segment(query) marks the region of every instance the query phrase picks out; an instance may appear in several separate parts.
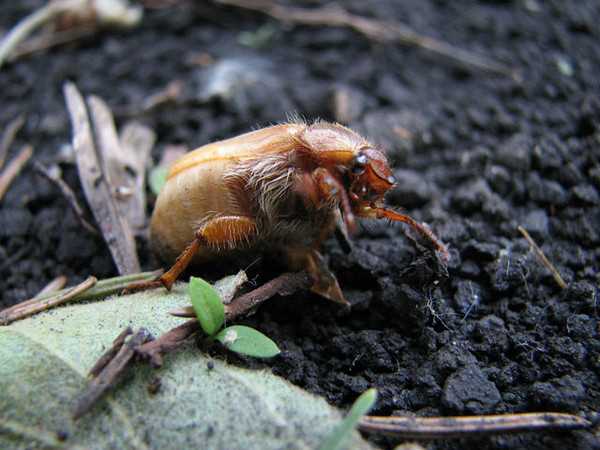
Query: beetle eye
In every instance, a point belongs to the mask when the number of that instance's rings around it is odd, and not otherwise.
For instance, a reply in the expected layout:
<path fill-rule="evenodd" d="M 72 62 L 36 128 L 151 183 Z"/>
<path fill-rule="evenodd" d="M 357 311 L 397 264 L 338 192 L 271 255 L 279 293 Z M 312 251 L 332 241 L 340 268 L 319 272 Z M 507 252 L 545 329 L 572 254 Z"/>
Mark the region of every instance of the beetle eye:
<path fill-rule="evenodd" d="M 352 172 L 353 174 L 358 175 L 362 174 L 364 172 L 366 164 L 367 164 L 368 160 L 367 156 L 362 153 L 359 153 L 354 159 L 353 163 Z"/>

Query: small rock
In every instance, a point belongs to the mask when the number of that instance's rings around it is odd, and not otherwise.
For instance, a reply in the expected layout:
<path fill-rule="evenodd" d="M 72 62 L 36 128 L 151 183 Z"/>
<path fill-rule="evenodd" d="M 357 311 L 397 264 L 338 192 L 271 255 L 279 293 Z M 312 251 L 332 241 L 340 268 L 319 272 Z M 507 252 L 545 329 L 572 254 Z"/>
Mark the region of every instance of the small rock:
<path fill-rule="evenodd" d="M 458 282 L 456 291 L 454 297 L 454 305 L 458 312 L 464 317 L 476 312 L 480 304 L 482 297 L 482 288 L 478 283 L 471 281 L 466 281 L 462 280 Z"/>
<path fill-rule="evenodd" d="M 597 205 L 600 201 L 600 197 L 595 187 L 590 184 L 581 184 L 574 187 L 571 191 L 573 198 L 583 203 L 591 205 Z"/>
<path fill-rule="evenodd" d="M 360 90 L 348 85 L 339 85 L 334 88 L 332 98 L 332 108 L 334 117 L 336 121 L 343 124 L 347 124 L 360 118 L 363 114 L 368 104 L 366 95 Z"/>
<path fill-rule="evenodd" d="M 375 93 L 385 101 L 400 107 L 405 106 L 414 95 L 412 91 L 398 80 L 387 72 L 386 72 L 379 78 Z"/>
<path fill-rule="evenodd" d="M 541 209 L 536 209 L 528 212 L 524 218 L 521 225 L 532 235 L 534 239 L 544 239 L 548 236 L 549 226 L 549 220 L 548 215 L 545 210 Z"/>
<path fill-rule="evenodd" d="M 421 174 L 412 170 L 399 169 L 394 172 L 394 176 L 398 182 L 394 190 L 391 191 L 387 198 L 394 204 L 407 208 L 419 207 L 429 202 L 433 194 L 433 191 L 430 185 Z"/>
<path fill-rule="evenodd" d="M 568 195 L 562 186 L 558 183 L 554 181 L 542 179 L 537 172 L 532 172 L 527 179 L 527 187 L 530 199 L 540 204 L 562 206 L 566 205 L 568 200 Z"/>
<path fill-rule="evenodd" d="M 20 208 L 4 208 L 0 210 L 0 238 L 6 237 L 7 238 L 22 237 L 27 235 L 33 220 L 32 216 L 27 209 Z"/>
<path fill-rule="evenodd" d="M 530 395 L 532 402 L 541 408 L 548 408 L 562 410 L 577 411 L 580 406 L 580 401 L 586 396 L 586 389 L 580 381 L 569 375 L 566 375 L 560 378 L 556 378 L 547 382 L 538 382 L 534 383 L 530 390 Z"/>
<path fill-rule="evenodd" d="M 485 177 L 489 184 L 492 189 L 499 194 L 504 195 L 508 194 L 511 190 L 512 178 L 508 170 L 502 166 L 498 165 L 489 165 L 486 169 L 485 173 Z"/>
<path fill-rule="evenodd" d="M 520 133 L 514 135 L 502 144 L 495 154 L 495 159 L 499 164 L 504 166 L 509 169 L 524 172 L 529 170 L 531 163 L 531 155 L 533 147 L 533 143 L 530 137 L 525 134 Z"/>
<path fill-rule="evenodd" d="M 458 413 L 465 413 L 480 414 L 493 411 L 494 406 L 500 402 L 501 398 L 500 393 L 494 383 L 490 381 L 480 369 L 475 364 L 467 367 L 460 369 L 448 377 L 444 386 L 442 401 L 446 407 Z"/>
<path fill-rule="evenodd" d="M 357 123 L 354 128 L 358 131 L 372 138 L 375 144 L 386 150 L 389 157 L 395 165 L 405 162 L 410 154 L 414 153 L 415 145 L 421 138 L 423 133 L 428 131 L 430 124 L 424 115 L 414 110 L 399 110 L 379 109 L 366 114 L 361 122 Z"/>
<path fill-rule="evenodd" d="M 506 350 L 509 342 L 504 322 L 502 319 L 494 315 L 488 315 L 478 321 L 475 328 L 475 337 L 486 346 L 488 351 L 501 352 Z"/>

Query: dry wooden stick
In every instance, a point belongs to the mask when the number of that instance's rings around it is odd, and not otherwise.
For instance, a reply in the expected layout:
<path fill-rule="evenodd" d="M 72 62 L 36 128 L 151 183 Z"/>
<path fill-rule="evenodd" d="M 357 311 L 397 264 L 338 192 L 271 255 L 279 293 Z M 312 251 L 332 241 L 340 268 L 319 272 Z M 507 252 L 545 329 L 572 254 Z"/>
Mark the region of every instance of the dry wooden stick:
<path fill-rule="evenodd" d="M 136 354 L 136 348 L 137 348 L 152 338 L 150 334 L 146 329 L 141 328 L 130 338 L 123 343 L 114 357 L 108 362 L 100 373 L 90 383 L 85 391 L 79 398 L 73 411 L 73 418 L 77 419 L 90 410 L 97 401 L 104 396 L 115 383 Z"/>
<path fill-rule="evenodd" d="M 99 234 L 97 229 L 85 218 L 85 214 L 83 209 L 78 202 L 75 194 L 68 184 L 62 179 L 58 166 L 54 166 L 50 168 L 46 168 L 37 161 L 33 163 L 36 171 L 58 187 L 63 196 L 67 201 L 80 223 L 86 230 L 95 235 Z"/>
<path fill-rule="evenodd" d="M 38 299 L 47 295 L 48 294 L 52 294 L 60 290 L 65 286 L 67 281 L 67 276 L 62 275 L 55 278 L 48 283 L 34 298 Z"/>
<path fill-rule="evenodd" d="M 97 281 L 96 277 L 90 276 L 83 282 L 57 295 L 42 299 L 35 297 L 31 300 L 25 301 L 14 306 L 6 309 L 0 312 L 0 325 L 7 325 L 15 321 L 28 317 L 37 313 L 68 302 L 80 294 L 86 291 L 95 285 Z"/>
<path fill-rule="evenodd" d="M 113 344 L 110 349 L 107 350 L 90 370 L 88 374 L 89 378 L 94 378 L 98 376 L 101 372 L 116 355 L 120 350 L 125 342 L 126 338 L 133 333 L 132 329 L 130 327 L 126 327 L 117 337 L 113 342 Z"/>
<path fill-rule="evenodd" d="M 97 28 L 94 26 L 87 26 L 83 25 L 75 28 L 63 30 L 53 31 L 46 33 L 42 33 L 40 36 L 32 37 L 21 43 L 8 55 L 7 60 L 9 62 L 58 46 L 78 41 L 91 36 L 97 33 Z"/>
<path fill-rule="evenodd" d="M 528 242 L 530 246 L 533 250 L 539 260 L 551 273 L 554 279 L 561 289 L 565 289 L 567 286 L 567 284 L 562 277 L 556 268 L 547 258 L 539 246 L 535 242 L 528 232 L 522 226 L 518 226 L 517 229 L 524 237 Z"/>
<path fill-rule="evenodd" d="M 0 175 L 0 200 L 1 200 L 13 181 L 19 174 L 33 154 L 33 149 L 31 145 L 25 145 L 14 159 L 13 158 Z"/>
<path fill-rule="evenodd" d="M 454 438 L 484 434 L 497 434 L 513 432 L 521 432 L 545 430 L 554 430 L 558 431 L 584 429 L 589 428 L 594 425 L 589 421 L 576 415 L 557 413 L 522 413 L 484 416 L 432 417 L 389 417 L 367 416 L 361 419 L 359 426 L 362 431 L 384 433 L 404 438 L 433 439 L 453 437 Z"/>
<path fill-rule="evenodd" d="M 0 142 L 0 169 L 4 164 L 9 150 L 15 138 L 19 131 L 25 123 L 25 117 L 21 114 L 14 119 L 8 124 Z"/>
<path fill-rule="evenodd" d="M 63 86 L 73 130 L 73 146 L 75 150 L 79 176 L 87 199 L 120 274 L 136 273 L 140 271 L 140 266 L 137 255 L 132 231 L 128 223 L 120 213 L 112 193 L 113 191 L 101 169 L 101 165 L 94 140 L 86 106 L 80 93 L 73 83 L 67 83 Z M 94 115 L 97 135 L 103 128 L 98 117 Z"/>
<path fill-rule="evenodd" d="M 101 298 L 118 293 L 125 287 L 133 282 L 154 279 L 162 274 L 162 270 L 157 271 L 146 272 L 107 279 L 99 281 L 91 288 L 74 293 L 72 293 L 73 287 L 48 294 L 39 294 L 33 298 L 22 302 L 9 308 L 0 311 L 0 325 L 7 325 L 11 322 L 22 319 L 27 316 L 21 313 L 29 308 L 36 308 L 43 303 L 47 306 L 34 312 L 40 312 L 56 305 L 56 300 L 69 294 L 68 302 L 73 302 Z M 18 316 L 7 322 L 6 317 L 14 315 Z M 84 283 L 88 282 L 87 279 Z"/>
<path fill-rule="evenodd" d="M 519 78 L 516 72 L 505 65 L 430 37 L 421 35 L 407 25 L 396 22 L 376 20 L 352 14 L 339 6 L 325 6 L 311 9 L 283 6 L 272 0 L 215 0 L 217 3 L 257 11 L 268 15 L 281 22 L 313 26 L 323 26 L 346 27 L 350 28 L 377 42 L 399 42 L 405 45 L 418 47 L 447 58 L 462 65 L 497 74 L 509 76 L 515 79 Z"/>

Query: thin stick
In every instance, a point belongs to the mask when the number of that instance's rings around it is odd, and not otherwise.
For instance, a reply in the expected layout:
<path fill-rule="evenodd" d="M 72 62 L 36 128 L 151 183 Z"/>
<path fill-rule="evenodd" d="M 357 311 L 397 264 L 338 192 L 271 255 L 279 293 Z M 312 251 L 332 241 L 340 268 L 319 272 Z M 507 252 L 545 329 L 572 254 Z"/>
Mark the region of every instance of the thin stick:
<path fill-rule="evenodd" d="M 352 29 L 377 42 L 399 42 L 405 45 L 418 47 L 447 58 L 464 66 L 475 68 L 483 71 L 512 77 L 514 80 L 519 78 L 515 71 L 505 65 L 430 37 L 421 35 L 407 25 L 401 23 L 371 19 L 351 14 L 341 7 L 337 6 L 326 6 L 310 9 L 282 6 L 271 0 L 214 0 L 218 3 L 256 11 L 266 14 L 282 22 L 314 26 L 324 26 L 347 27 Z"/>
<path fill-rule="evenodd" d="M 136 348 L 148 341 L 152 337 L 146 329 L 142 328 L 122 345 L 117 353 L 97 376 L 91 381 L 86 390 L 79 398 L 72 413 L 75 420 L 79 418 L 93 407 L 99 399 L 103 397 L 116 383 L 123 372 L 136 353 Z"/>
<path fill-rule="evenodd" d="M 64 92 L 73 130 L 73 146 L 75 151 L 79 176 L 88 202 L 120 274 L 136 273 L 140 271 L 140 266 L 136 251 L 134 237 L 128 223 L 120 213 L 112 193 L 111 187 L 101 169 L 101 165 L 97 151 L 87 110 L 83 99 L 76 86 L 69 82 L 64 84 Z M 103 130 L 103 126 L 94 113 L 96 135 Z"/>
<path fill-rule="evenodd" d="M 30 316 L 37 313 L 65 303 L 94 286 L 98 280 L 94 277 L 90 276 L 85 281 L 61 294 L 44 300 L 34 299 L 34 302 L 24 302 L 12 308 L 5 310 L 0 313 L 0 325 L 7 325 L 13 322 Z"/>
<path fill-rule="evenodd" d="M 593 423 L 583 418 L 575 415 L 558 413 L 525 413 L 521 414 L 511 414 L 467 417 L 468 416 L 450 417 L 389 417 L 367 416 L 361 419 L 359 426 L 362 431 L 384 433 L 404 438 L 435 439 L 452 437 L 456 438 L 484 434 L 496 434 L 512 432 L 529 432 L 543 430 L 573 430 L 590 428 Z"/>
<path fill-rule="evenodd" d="M 19 22 L 0 42 L 0 68 L 8 58 L 13 50 L 35 30 L 46 23 L 51 21 L 59 15 L 71 9 L 73 2 L 64 1 L 50 1 L 43 7 L 37 10 Z"/>
<path fill-rule="evenodd" d="M 0 175 L 0 200 L 1 200 L 13 181 L 19 174 L 25 165 L 31 157 L 33 153 L 33 149 L 31 145 L 25 145 L 16 157 L 11 161 Z"/>
<path fill-rule="evenodd" d="M 52 294 L 60 290 L 65 286 L 67 281 L 67 276 L 62 275 L 55 278 L 48 283 L 34 298 L 38 299 L 48 294 Z"/>
<path fill-rule="evenodd" d="M 70 302 L 90 300 L 101 298 L 121 292 L 121 290 L 133 282 L 154 279 L 162 273 L 162 269 L 157 271 L 146 272 L 130 275 L 116 277 L 99 281 L 93 287 L 70 298 Z M 48 301 L 52 302 L 57 298 L 67 294 L 74 288 L 69 288 L 49 294 L 40 295 L 3 310 L 0 313 L 0 325 L 7 325 L 11 322 L 6 322 L 5 318 L 11 316 L 19 311 L 38 304 L 43 301 Z M 23 317 L 20 317 L 13 320 L 18 320 Z"/>
<path fill-rule="evenodd" d="M 45 33 L 40 36 L 28 39 L 16 47 L 8 56 L 7 61 L 11 62 L 54 47 L 78 41 L 84 38 L 93 36 L 97 31 L 97 27 L 93 26 L 78 26 L 78 28 L 56 31 L 49 33 Z"/>
<path fill-rule="evenodd" d="M 297 291 L 309 288 L 313 282 L 310 276 L 306 271 L 294 273 L 285 273 L 264 284 L 256 289 L 233 300 L 225 309 L 226 320 L 233 320 L 247 313 L 263 302 L 277 294 L 284 296 L 290 295 Z"/>
<path fill-rule="evenodd" d="M 113 344 L 110 349 L 107 350 L 90 370 L 88 374 L 89 378 L 94 378 L 98 376 L 102 371 L 118 353 L 125 342 L 126 338 L 133 333 L 132 329 L 128 327 L 121 332 L 113 342 Z"/>
<path fill-rule="evenodd" d="M 225 306 L 226 320 L 232 320 L 245 314 L 261 303 L 278 294 L 282 296 L 286 296 L 303 289 L 307 289 L 313 283 L 307 272 L 300 272 L 296 273 L 285 273 L 249 292 L 234 299 L 228 304 L 224 300 Z M 188 306 L 169 311 L 170 314 L 179 317 L 195 317 L 195 310 L 190 306 Z"/>
<path fill-rule="evenodd" d="M 37 161 L 33 163 L 36 171 L 58 187 L 63 196 L 67 201 L 82 226 L 93 235 L 98 235 L 99 233 L 97 229 L 92 224 L 86 220 L 84 211 L 77 200 L 76 195 L 67 183 L 62 178 L 57 166 L 55 166 L 57 170 L 52 170 L 52 168 L 47 168 L 38 162 Z"/>
<path fill-rule="evenodd" d="M 19 131 L 23 126 L 25 122 L 25 116 L 22 114 L 20 114 L 8 124 L 0 142 L 0 169 L 4 164 L 9 150 L 15 138 Z"/>
<path fill-rule="evenodd" d="M 567 286 L 567 284 L 561 276 L 557 269 L 547 258 L 539 246 L 535 242 L 527 231 L 522 226 L 518 226 L 517 229 L 524 237 L 528 242 L 530 246 L 533 250 L 539 260 L 551 273 L 554 279 L 561 289 L 565 289 Z"/>

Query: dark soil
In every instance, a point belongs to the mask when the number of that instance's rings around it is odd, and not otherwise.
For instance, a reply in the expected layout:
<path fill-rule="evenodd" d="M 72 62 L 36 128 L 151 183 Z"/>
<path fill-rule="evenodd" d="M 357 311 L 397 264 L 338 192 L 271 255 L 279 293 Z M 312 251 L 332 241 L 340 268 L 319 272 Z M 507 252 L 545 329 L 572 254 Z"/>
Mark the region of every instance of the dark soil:
<path fill-rule="evenodd" d="M 350 30 L 282 26 L 261 15 L 207 5 L 147 12 L 143 25 L 132 32 L 110 32 L 21 61 L 0 70 L 0 127 L 20 113 L 27 113 L 27 123 L 13 150 L 31 142 L 38 160 L 50 164 L 59 158 L 61 147 L 70 141 L 70 130 L 61 88 L 65 80 L 75 81 L 82 92 L 102 96 L 124 122 L 123 112 L 138 108 L 146 98 L 177 78 L 185 83 L 188 101 L 152 112 L 141 118 L 158 132 L 155 162 L 166 144 L 185 144 L 190 148 L 284 119 L 292 111 L 311 118 L 336 119 L 332 98 L 342 90 L 351 107 L 345 112 L 352 126 L 387 148 L 396 168 L 400 186 L 389 197 L 390 204 L 404 207 L 416 218 L 427 222 L 452 249 L 448 279 L 434 285 L 430 258 L 416 250 L 399 227 L 377 222 L 365 226 L 354 242 L 354 252 L 346 256 L 335 241 L 328 244 L 330 263 L 354 308 L 349 314 L 309 294 L 271 301 L 248 321 L 278 341 L 284 353 L 272 362 L 272 371 L 344 408 L 359 394 L 372 385 L 381 392 L 374 414 L 448 415 L 536 411 L 591 412 L 600 410 L 600 346 L 597 315 L 600 226 L 600 4 L 596 1 L 350 0 L 343 3 L 356 14 L 406 22 L 423 33 L 502 61 L 519 70 L 523 81 L 463 70 L 413 48 L 372 43 Z M 34 294 L 52 278 L 65 274 L 73 284 L 91 274 L 102 278 L 116 275 L 105 244 L 82 228 L 58 190 L 29 168 L 16 180 L 0 206 L 0 305 L 9 306 Z M 589 431 L 564 434 L 539 433 L 431 443 L 429 448 L 499 449 L 600 448 L 597 438 Z M 204 83 L 213 67 L 227 60 L 243 68 L 227 99 L 205 99 Z M 518 224 L 526 227 L 570 286 L 562 291 L 517 231 Z M 3 5 L 0 26 L 6 28 L 42 2 L 30 0 Z M 269 36 L 259 49 L 240 44 L 240 33 L 260 31 Z M 65 179 L 82 196 L 74 165 L 62 163 Z M 139 248 L 143 266 L 151 269 L 158 265 L 142 238 Z M 194 62 L 207 52 L 216 62 L 205 68 Z M 374 441 L 389 448 L 394 441 L 373 437 Z"/>

